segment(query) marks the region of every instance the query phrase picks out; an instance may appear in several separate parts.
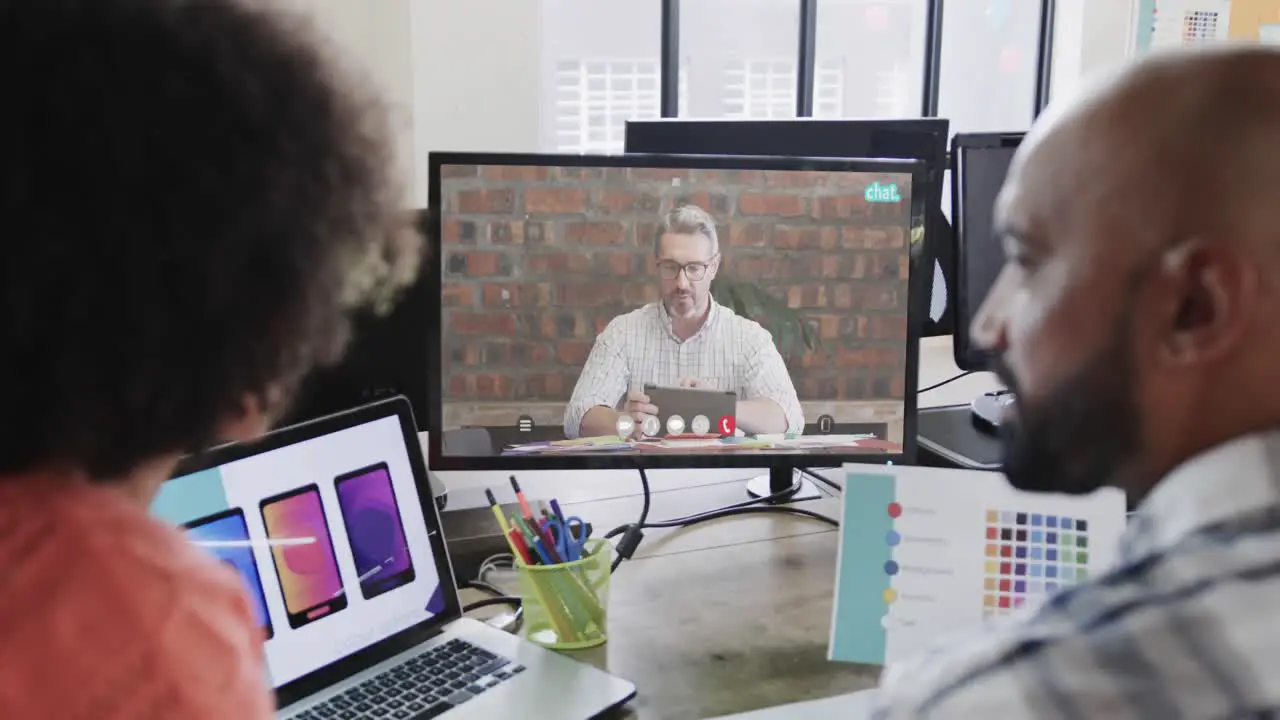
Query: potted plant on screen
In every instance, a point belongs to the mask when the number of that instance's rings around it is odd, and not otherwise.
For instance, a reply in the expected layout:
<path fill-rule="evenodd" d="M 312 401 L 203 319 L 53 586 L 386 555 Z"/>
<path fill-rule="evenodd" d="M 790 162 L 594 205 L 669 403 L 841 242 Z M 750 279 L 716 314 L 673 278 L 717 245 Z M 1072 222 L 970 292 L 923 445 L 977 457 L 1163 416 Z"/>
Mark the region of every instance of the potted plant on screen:
<path fill-rule="evenodd" d="M 820 342 L 818 334 L 812 325 L 799 310 L 790 307 L 781 299 L 752 283 L 738 280 L 720 273 L 712 282 L 711 291 L 717 302 L 730 308 L 738 315 L 755 320 L 770 332 L 780 354 L 787 359 L 793 359 L 818 349 Z"/>

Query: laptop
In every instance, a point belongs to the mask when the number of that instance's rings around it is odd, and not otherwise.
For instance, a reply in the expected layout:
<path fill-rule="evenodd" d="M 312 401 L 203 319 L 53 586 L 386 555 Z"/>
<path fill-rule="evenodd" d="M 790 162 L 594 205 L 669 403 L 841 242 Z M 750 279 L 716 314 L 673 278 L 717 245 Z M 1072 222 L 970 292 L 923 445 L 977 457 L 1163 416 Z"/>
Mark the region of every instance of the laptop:
<path fill-rule="evenodd" d="M 172 478 L 161 486 L 151 513 L 185 528 L 188 537 L 236 570 L 244 583 L 263 633 L 267 670 L 277 698 L 278 718 L 495 718 L 516 712 L 522 718 L 587 719 L 623 705 L 636 695 L 635 685 L 462 615 L 456 582 L 431 491 L 409 402 L 396 397 L 273 432 L 254 443 L 225 445 L 186 458 Z"/>

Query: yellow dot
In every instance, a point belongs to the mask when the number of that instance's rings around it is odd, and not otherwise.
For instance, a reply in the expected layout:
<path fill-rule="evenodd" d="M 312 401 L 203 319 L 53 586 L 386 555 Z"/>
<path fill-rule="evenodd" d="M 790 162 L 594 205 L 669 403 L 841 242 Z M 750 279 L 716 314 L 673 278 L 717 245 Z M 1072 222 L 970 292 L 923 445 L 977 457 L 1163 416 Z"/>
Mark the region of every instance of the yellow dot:
<path fill-rule="evenodd" d="M 884 602 L 888 604 L 892 603 L 896 600 L 897 594 L 895 590 L 891 589 L 886 589 L 883 594 Z"/>
<path fill-rule="evenodd" d="M 998 512 L 995 510 L 988 510 L 986 514 L 987 522 L 990 523 L 994 523 L 998 522 L 999 516 Z"/>

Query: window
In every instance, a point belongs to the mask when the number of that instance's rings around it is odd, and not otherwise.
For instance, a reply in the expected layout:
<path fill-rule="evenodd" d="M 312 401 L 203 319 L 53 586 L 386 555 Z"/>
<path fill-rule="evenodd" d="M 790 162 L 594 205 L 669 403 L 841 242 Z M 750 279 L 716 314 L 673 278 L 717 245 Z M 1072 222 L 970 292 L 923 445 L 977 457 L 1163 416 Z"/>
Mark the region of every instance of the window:
<path fill-rule="evenodd" d="M 813 116 L 823 118 L 839 118 L 843 111 L 844 83 L 844 70 L 842 61 L 838 59 L 829 59 L 818 62 L 815 71 Z"/>
<path fill-rule="evenodd" d="M 817 62 L 814 86 L 814 116 L 826 118 L 878 118 L 919 116 L 923 105 L 924 50 L 926 37 L 926 0 L 818 0 L 815 51 Z M 980 0 L 962 0 L 961 4 Z"/>
<path fill-rule="evenodd" d="M 562 61 L 557 68 L 555 86 L 556 151 L 571 153 L 605 153 L 622 151 L 625 138 L 625 124 L 628 119 L 652 119 L 660 116 L 660 68 L 657 59 L 647 60 L 618 60 Z"/>
<path fill-rule="evenodd" d="M 765 119 L 794 117 L 796 104 L 796 73 L 795 62 L 779 61 L 741 61 L 731 65 L 726 69 L 725 100 L 722 115 L 728 118 L 742 118 Z"/>
<path fill-rule="evenodd" d="M 951 132 L 1005 132 L 1027 130 L 1034 118 L 1040 3 L 1023 0 L 970 0 L 944 4 L 939 105 L 939 116 L 951 119 Z"/>
<path fill-rule="evenodd" d="M 540 87 L 540 145 L 547 151 L 573 153 L 616 153 L 624 150 L 625 124 L 627 120 L 657 118 L 660 114 L 660 71 L 661 15 L 659 3 L 630 0 L 538 0 L 541 19 L 540 36 L 535 32 L 541 50 Z M 495 46 L 492 52 L 501 52 L 503 48 Z"/>
<path fill-rule="evenodd" d="M 682 0 L 680 7 L 681 84 L 689 89 L 681 100 L 678 114 L 684 117 L 707 118 L 725 117 L 786 118 L 795 116 L 796 61 L 799 35 L 799 2 L 795 0 Z"/>

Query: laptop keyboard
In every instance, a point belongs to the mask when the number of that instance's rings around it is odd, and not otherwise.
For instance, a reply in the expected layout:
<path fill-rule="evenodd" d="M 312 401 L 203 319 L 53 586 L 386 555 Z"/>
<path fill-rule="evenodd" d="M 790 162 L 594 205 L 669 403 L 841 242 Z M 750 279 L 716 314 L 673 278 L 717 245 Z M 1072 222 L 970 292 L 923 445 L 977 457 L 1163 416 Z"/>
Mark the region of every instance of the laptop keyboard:
<path fill-rule="evenodd" d="M 422 720 L 436 717 L 524 671 L 525 667 L 460 639 L 456 639 L 430 649 L 324 702 L 291 716 L 289 720 L 311 720 L 383 718 Z"/>

